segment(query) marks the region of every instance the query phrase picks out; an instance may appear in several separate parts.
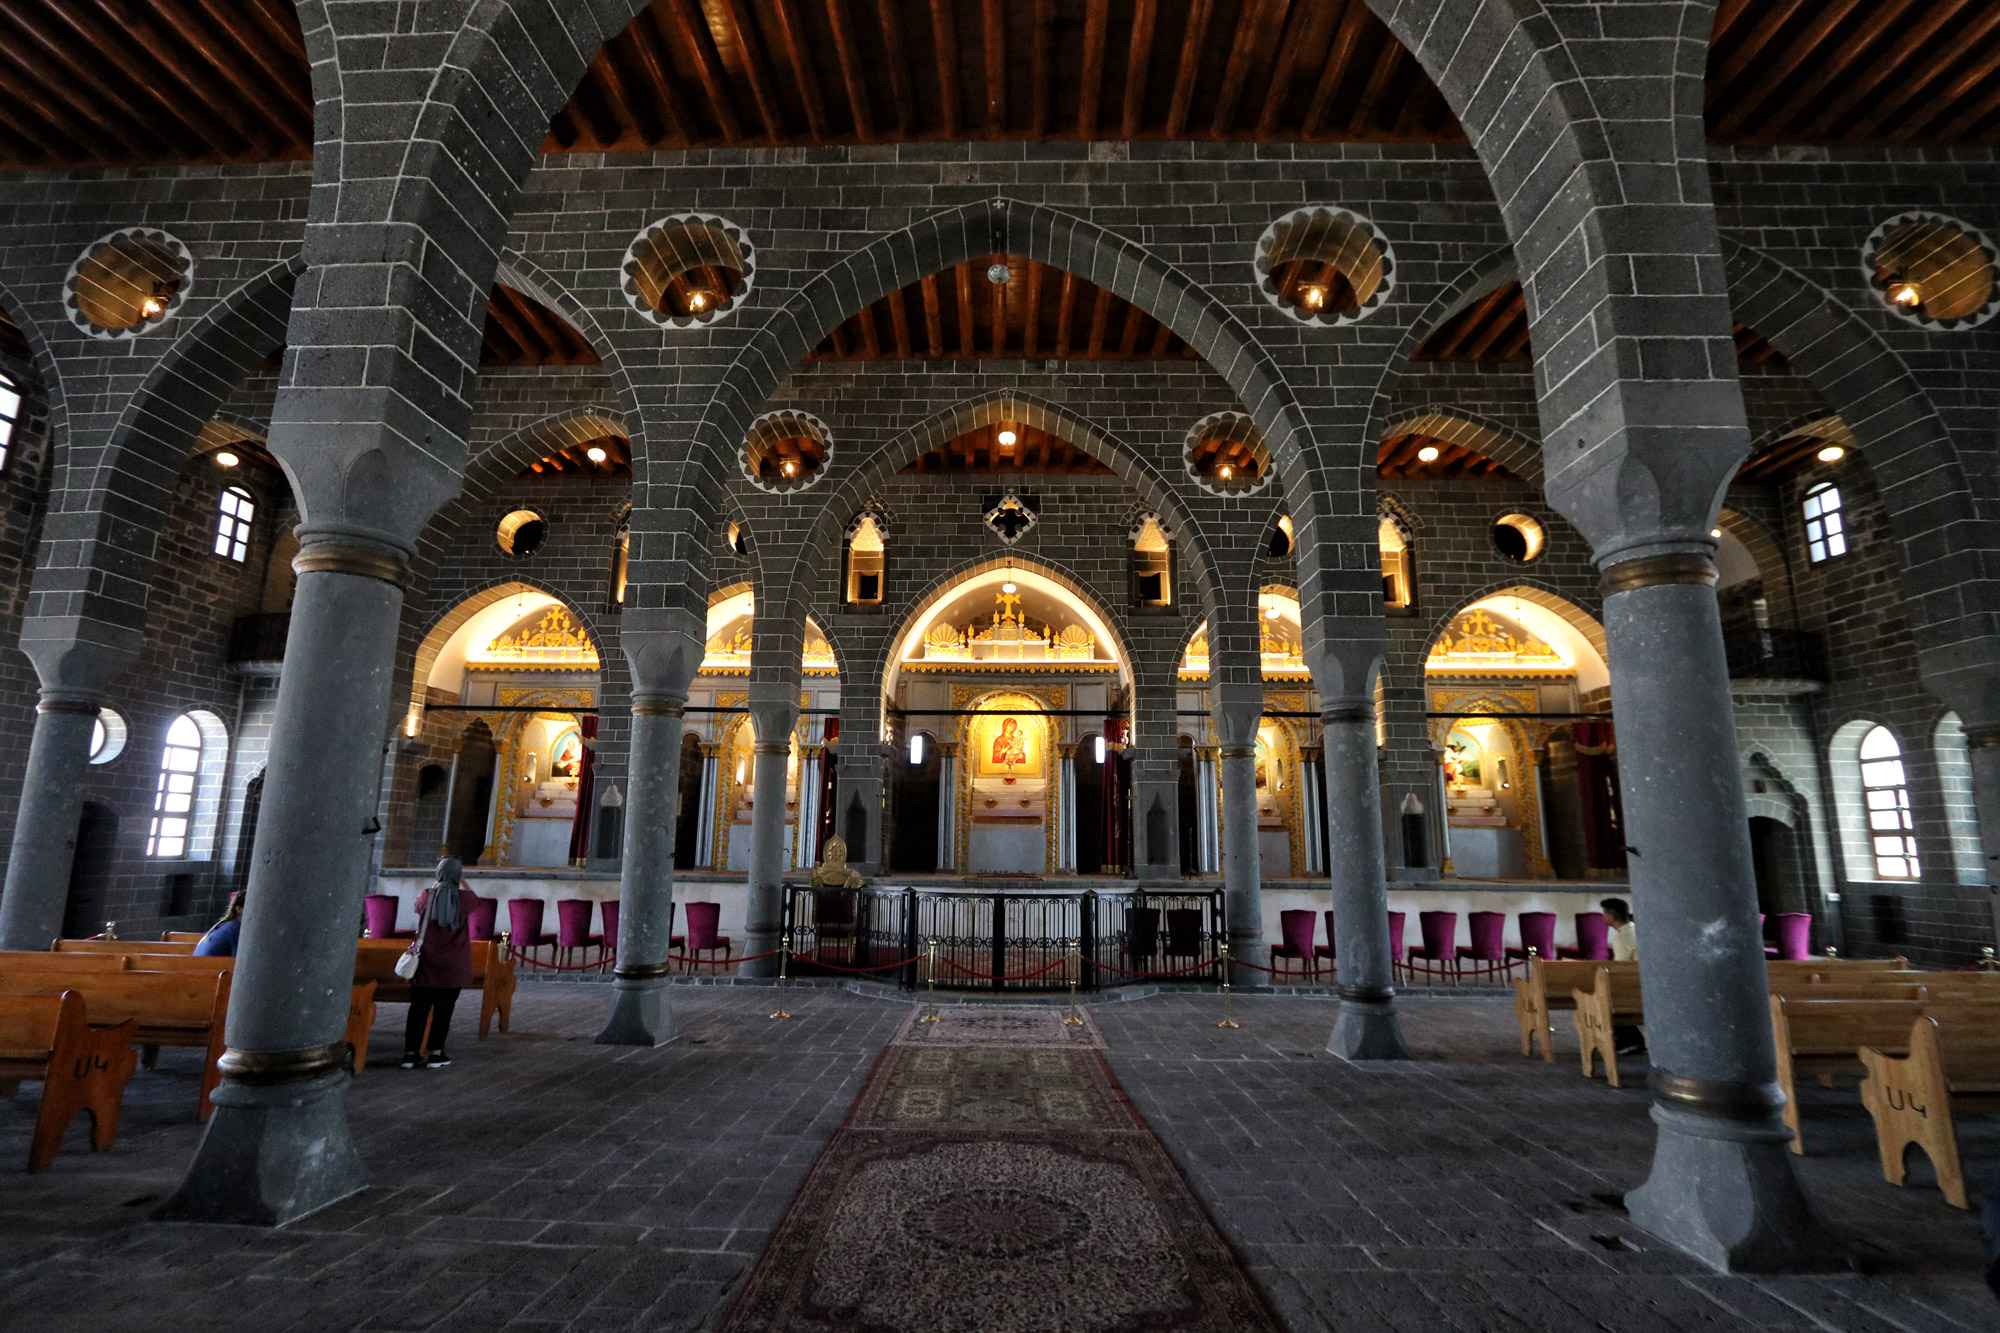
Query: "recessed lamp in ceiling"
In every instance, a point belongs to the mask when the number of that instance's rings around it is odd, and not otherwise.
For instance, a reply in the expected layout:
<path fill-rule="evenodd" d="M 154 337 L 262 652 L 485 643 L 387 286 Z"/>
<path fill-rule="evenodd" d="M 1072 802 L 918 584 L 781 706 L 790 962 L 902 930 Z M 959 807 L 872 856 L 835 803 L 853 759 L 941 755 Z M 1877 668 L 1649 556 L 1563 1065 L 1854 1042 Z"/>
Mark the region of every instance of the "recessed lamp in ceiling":
<path fill-rule="evenodd" d="M 218 466 L 226 468 L 234 468 L 240 464 L 240 457 L 233 452 L 227 450 L 217 451 L 213 459 Z"/>
<path fill-rule="evenodd" d="M 1712 529 L 1710 535 L 1712 539 L 1720 540 L 1722 536 L 1722 531 L 1718 528 Z"/>
<path fill-rule="evenodd" d="M 1890 301 L 1900 308 L 1907 310 L 1914 310 L 1922 304 L 1922 293 L 1916 283 L 1905 280 L 1893 280 L 1888 284 L 1887 293 Z"/>
<path fill-rule="evenodd" d="M 1002 447 L 1011 447 L 1017 442 L 1018 436 L 1013 429 L 1003 429 L 998 432 L 997 440 Z"/>
<path fill-rule="evenodd" d="M 1230 465 L 1224 464 L 1218 470 L 1218 477 L 1223 480 L 1228 480 L 1232 478 L 1234 474 L 1234 470 Z"/>
<path fill-rule="evenodd" d="M 783 475 L 790 477 L 796 475 L 798 467 L 797 462 L 790 460 L 786 460 L 782 465 L 782 469 Z"/>
<path fill-rule="evenodd" d="M 593 463 L 603 464 L 608 458 L 608 452 L 601 446 L 591 446 L 586 452 L 587 458 Z"/>
<path fill-rule="evenodd" d="M 1845 449 L 1840 445 L 1829 445 L 1819 450 L 1816 456 L 1819 462 L 1830 463 L 1835 462 L 1844 457 Z"/>
<path fill-rule="evenodd" d="M 997 286 L 1003 286 L 1011 279 L 1011 270 L 1005 262 L 996 262 L 988 268 L 986 275 L 990 283 Z"/>
<path fill-rule="evenodd" d="M 148 297 L 142 302 L 141 307 L 142 314 L 149 319 L 159 316 L 165 309 L 165 303 L 157 297 Z"/>
<path fill-rule="evenodd" d="M 1009 595 L 1013 595 L 1018 592 L 1018 588 L 1017 584 L 1011 581 L 1003 582 L 1002 589 L 1003 594 Z"/>
<path fill-rule="evenodd" d="M 1315 285 L 1306 287 L 1302 295 L 1302 303 L 1307 309 L 1316 310 L 1323 308 L 1327 294 L 1323 287 Z"/>
<path fill-rule="evenodd" d="M 707 291 L 696 289 L 689 292 L 687 299 L 690 310 L 696 313 L 700 313 L 708 308 L 711 299 Z"/>
<path fill-rule="evenodd" d="M 1421 462 L 1428 463 L 1435 462 L 1440 456 L 1440 450 L 1435 446 L 1426 446 L 1419 450 L 1417 457 Z"/>
<path fill-rule="evenodd" d="M 1280 619 L 1281 612 L 1280 607 L 1274 604 L 1266 609 L 1265 614 L 1265 618 L 1272 620 Z"/>

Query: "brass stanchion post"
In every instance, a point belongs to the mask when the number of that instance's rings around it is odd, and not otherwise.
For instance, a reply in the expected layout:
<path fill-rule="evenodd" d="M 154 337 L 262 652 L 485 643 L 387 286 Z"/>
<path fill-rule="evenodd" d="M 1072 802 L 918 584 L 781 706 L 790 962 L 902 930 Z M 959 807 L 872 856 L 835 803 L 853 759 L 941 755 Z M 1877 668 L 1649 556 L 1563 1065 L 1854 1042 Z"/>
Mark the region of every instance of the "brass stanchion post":
<path fill-rule="evenodd" d="M 940 1020 L 935 1007 L 935 977 L 937 961 L 937 939 L 932 937 L 927 940 L 928 963 L 927 980 L 927 1000 L 926 1011 L 919 1021 L 926 1023 L 935 1023 Z"/>
<path fill-rule="evenodd" d="M 790 952 L 790 933 L 786 932 L 781 936 L 780 957 L 781 961 L 778 994 L 778 1009 L 770 1016 L 774 1019 L 788 1019 L 792 1017 L 785 1007 L 784 1000 Z"/>
<path fill-rule="evenodd" d="M 1069 1012 L 1063 1021 L 1067 1025 L 1081 1025 L 1083 1021 L 1078 1012 L 1076 1000 L 1080 968 L 1080 942 L 1074 939 L 1070 942 L 1071 964 Z"/>
<path fill-rule="evenodd" d="M 1229 943 L 1225 940 L 1220 943 L 1220 955 L 1222 971 L 1222 988 L 1224 1003 L 1224 1014 L 1222 1020 L 1216 1025 L 1220 1028 L 1233 1029 L 1240 1027 L 1230 1016 L 1230 970 Z"/>

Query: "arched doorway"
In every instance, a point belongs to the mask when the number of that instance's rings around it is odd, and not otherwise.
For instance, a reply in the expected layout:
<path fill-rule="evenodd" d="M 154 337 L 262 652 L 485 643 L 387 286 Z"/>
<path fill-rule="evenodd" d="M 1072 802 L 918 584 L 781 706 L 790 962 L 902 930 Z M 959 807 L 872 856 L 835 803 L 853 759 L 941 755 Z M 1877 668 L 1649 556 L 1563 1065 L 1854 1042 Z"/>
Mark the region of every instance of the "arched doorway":
<path fill-rule="evenodd" d="M 64 938 L 82 938 L 98 934 L 104 927 L 116 852 L 119 817 L 112 807 L 96 802 L 85 802 L 81 812 L 62 930 Z"/>

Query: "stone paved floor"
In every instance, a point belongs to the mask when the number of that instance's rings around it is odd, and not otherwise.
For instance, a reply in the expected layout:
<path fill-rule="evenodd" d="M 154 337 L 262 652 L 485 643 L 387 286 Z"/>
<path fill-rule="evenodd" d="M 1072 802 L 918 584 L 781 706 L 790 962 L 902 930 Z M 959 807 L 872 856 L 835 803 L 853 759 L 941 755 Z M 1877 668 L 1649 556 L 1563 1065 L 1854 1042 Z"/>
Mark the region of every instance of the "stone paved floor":
<path fill-rule="evenodd" d="M 149 1224 L 145 1212 L 173 1186 L 195 1143 L 193 1053 L 171 1051 L 133 1083 L 117 1148 L 89 1155 L 80 1123 L 51 1171 L 22 1172 L 35 1096 L 0 1105 L 0 1329 L 542 1330 L 697 1329 L 714 1323 L 905 1008 L 836 990 L 793 991 L 790 1024 L 769 1021 L 770 990 L 706 986 L 675 989 L 687 1038 L 661 1051 L 619 1051 L 590 1044 L 608 995 L 597 986 L 522 985 L 512 1036 L 457 1043 L 453 1068 L 431 1074 L 376 1068 L 353 1085 L 348 1105 L 376 1184 L 363 1194 L 282 1231 Z M 1406 1029 L 1424 1062 L 1399 1069 L 1351 1067 L 1320 1052 L 1334 1010 L 1323 998 L 1262 998 L 1239 1002 L 1240 1030 L 1216 1030 L 1214 997 L 1163 996 L 1096 1008 L 1116 1071 L 1292 1326 L 1302 1330 L 1943 1330 L 2000 1328 L 2000 1307 L 1978 1282 L 1977 1224 L 1926 1187 L 1896 1190 L 1880 1182 L 1866 1116 L 1852 1091 L 1807 1090 L 1807 1186 L 1831 1220 L 1855 1240 L 1865 1273 L 1834 1278 L 1724 1279 L 1654 1244 L 1623 1219 L 1615 1198 L 1644 1174 L 1650 1137 L 1643 1092 L 1583 1082 L 1571 1058 L 1549 1066 L 1516 1057 L 1511 1009 L 1504 998 L 1417 999 L 1406 1005 Z M 1965 1136 L 1971 1158 L 2000 1159 L 2000 1128 L 1987 1121 Z M 380 1053 L 398 1050 L 399 1007 L 375 1035 Z"/>

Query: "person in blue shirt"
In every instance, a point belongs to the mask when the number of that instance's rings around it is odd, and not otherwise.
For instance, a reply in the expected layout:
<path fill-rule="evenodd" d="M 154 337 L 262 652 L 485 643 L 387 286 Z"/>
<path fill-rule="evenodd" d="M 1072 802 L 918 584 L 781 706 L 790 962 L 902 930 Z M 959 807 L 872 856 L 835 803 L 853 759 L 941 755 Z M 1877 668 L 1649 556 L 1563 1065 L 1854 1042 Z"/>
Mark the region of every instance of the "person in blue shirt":
<path fill-rule="evenodd" d="M 194 949 L 194 956 L 234 956 L 237 951 L 242 919 L 244 893 L 237 892 L 230 895 L 228 909 L 223 917 L 205 933 Z"/>

